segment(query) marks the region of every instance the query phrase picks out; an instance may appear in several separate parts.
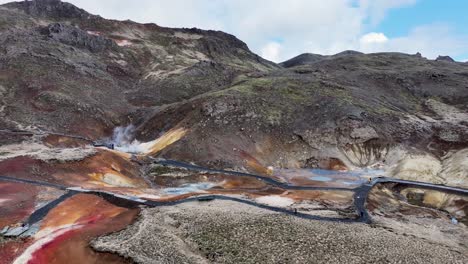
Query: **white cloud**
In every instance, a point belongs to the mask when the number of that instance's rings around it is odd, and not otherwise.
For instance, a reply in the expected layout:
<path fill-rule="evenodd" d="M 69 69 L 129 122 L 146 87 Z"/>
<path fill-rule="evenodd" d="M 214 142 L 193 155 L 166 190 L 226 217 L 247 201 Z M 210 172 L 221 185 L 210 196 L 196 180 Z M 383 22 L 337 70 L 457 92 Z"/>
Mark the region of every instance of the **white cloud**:
<path fill-rule="evenodd" d="M 272 61 L 279 61 L 280 57 L 279 58 L 281 48 L 282 48 L 280 43 L 274 42 L 270 42 L 261 49 L 261 56 L 266 59 Z"/>
<path fill-rule="evenodd" d="M 231 33 L 247 43 L 253 51 L 269 59 L 279 62 L 305 52 L 332 54 L 348 49 L 359 50 L 365 52 L 390 51 L 399 51 L 412 53 L 419 52 L 428 57 L 444 54 L 456 57 L 463 54 L 462 49 L 468 50 L 468 42 L 463 36 L 459 36 L 450 31 L 449 27 L 441 25 L 425 25 L 410 30 L 408 34 L 397 38 L 385 36 L 385 32 L 374 32 L 376 26 L 384 19 L 387 12 L 393 8 L 400 8 L 414 4 L 418 0 L 291 0 L 287 1 L 281 0 L 173 0 L 169 1 L 163 0 L 67 0 L 93 13 L 102 15 L 103 17 L 123 20 L 130 19 L 139 22 L 154 22 L 161 26 L 178 27 L 194 27 L 221 30 Z M 0 0 L 1 3 L 9 0 Z"/>
<path fill-rule="evenodd" d="M 365 45 L 367 44 L 380 43 L 378 44 L 384 43 L 388 41 L 388 38 L 382 33 L 371 32 L 364 35 L 360 38 L 360 42 Z"/>
<path fill-rule="evenodd" d="M 452 56 L 464 52 L 468 47 L 468 36 L 459 36 L 453 32 L 449 26 L 442 24 L 431 24 L 417 27 L 410 31 L 407 36 L 387 39 L 386 41 L 369 43 L 362 42 L 356 48 L 364 52 L 374 52 L 391 51 L 408 53 L 413 54 L 420 52 L 425 56 L 432 59 L 436 58 L 439 55 L 448 55 Z M 362 40 L 366 35 L 361 38 Z"/>
<path fill-rule="evenodd" d="M 384 19 L 386 12 L 390 9 L 394 8 L 398 8 L 408 6 L 415 4 L 417 0 L 365 0 L 359 0 L 359 6 L 364 9 L 365 9 L 369 19 L 372 25 L 376 25 Z"/>

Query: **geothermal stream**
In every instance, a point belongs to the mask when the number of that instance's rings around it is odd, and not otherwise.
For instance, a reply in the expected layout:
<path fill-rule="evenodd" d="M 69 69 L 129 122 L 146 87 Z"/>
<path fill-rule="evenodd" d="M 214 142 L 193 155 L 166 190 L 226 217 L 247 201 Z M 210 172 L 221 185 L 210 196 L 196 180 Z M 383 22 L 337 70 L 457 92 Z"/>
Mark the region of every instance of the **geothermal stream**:
<path fill-rule="evenodd" d="M 65 197 L 78 193 L 96 194 L 110 201 L 115 200 L 124 200 L 131 203 L 152 207 L 163 206 L 169 206 L 192 201 L 207 201 L 217 199 L 234 201 L 243 203 L 278 212 L 289 214 L 308 219 L 334 221 L 370 223 L 371 219 L 365 207 L 366 200 L 371 189 L 376 185 L 382 183 L 394 183 L 406 185 L 410 187 L 433 190 L 462 195 L 468 195 L 468 189 L 459 188 L 433 184 L 387 178 L 375 178 L 372 181 L 354 189 L 346 189 L 346 191 L 353 191 L 355 199 L 354 203 L 358 214 L 358 219 L 343 219 L 327 218 L 305 214 L 281 208 L 256 203 L 252 201 L 229 196 L 219 195 L 203 195 L 175 201 L 165 202 L 147 200 L 136 197 L 123 195 L 105 191 L 83 189 L 79 187 L 69 187 L 57 185 L 52 185 L 48 183 L 36 181 L 18 179 L 5 176 L 0 176 L 0 181 L 22 183 L 57 188 L 68 191 L 68 193 L 38 210 L 48 210 L 52 209 L 51 205 L 57 205 L 59 201 L 63 201 Z M 232 174 L 247 177 L 263 178 L 265 177 L 250 174 L 246 174 L 228 171 L 215 170 L 199 167 L 178 162 L 179 167 L 194 170 L 202 170 L 210 172 Z M 281 183 L 277 182 L 277 185 L 286 189 L 305 190 L 334 190 L 343 191 L 343 188 L 323 187 L 314 187 L 286 186 Z M 31 225 L 41 220 L 36 215 L 46 215 L 43 213 L 37 213 L 32 215 L 27 222 Z M 175 161 L 171 161 L 170 164 L 174 165 Z M 32 223 L 30 223 L 32 219 L 36 219 Z M 165 162 L 161 164 L 169 164 Z M 4 232 L 7 234 L 11 232 Z"/>
<path fill-rule="evenodd" d="M 304 218 L 318 220 L 338 221 L 349 222 L 361 222 L 370 223 L 371 219 L 365 207 L 366 200 L 371 189 L 376 185 L 382 183 L 395 183 L 417 188 L 433 190 L 462 195 L 468 195 L 468 189 L 459 188 L 420 182 L 402 180 L 385 177 L 378 177 L 373 179 L 369 182 L 364 183 L 360 186 L 352 189 L 348 188 L 332 187 L 300 186 L 291 185 L 278 181 L 274 179 L 258 175 L 239 172 L 213 169 L 207 168 L 172 160 L 153 159 L 153 162 L 165 166 L 181 168 L 193 171 L 231 175 L 242 177 L 249 177 L 257 179 L 286 190 L 314 190 L 337 191 L 350 191 L 354 192 L 354 205 L 357 212 L 358 218 L 354 219 L 329 218 L 304 214 L 282 208 L 257 203 L 252 201 L 224 195 L 202 195 L 176 201 L 165 202 L 155 201 L 104 191 L 83 189 L 79 187 L 69 187 L 61 185 L 37 181 L 20 179 L 4 176 L 0 176 L 0 181 L 15 182 L 55 188 L 68 191 L 70 195 L 77 193 L 86 193 L 95 194 L 103 197 L 107 200 L 124 200 L 128 202 L 152 207 L 161 206 L 169 206 L 197 200 L 202 201 L 217 199 L 234 201 L 243 203 L 278 212 L 285 213 Z M 166 188 L 168 193 L 184 194 L 197 191 L 197 184 L 185 191 L 184 187 L 174 188 Z M 52 205 L 57 205 L 57 202 L 53 201 L 39 210 L 50 210 Z M 36 215 L 46 215 L 42 213 L 37 213 L 30 217 L 40 221 Z M 208 185 L 203 189 L 208 189 L 212 185 Z M 60 197 L 58 200 L 62 201 L 64 197 Z"/>
<path fill-rule="evenodd" d="M 271 177 L 242 172 L 208 168 L 174 160 L 158 159 L 151 156 L 184 135 L 186 130 L 180 129 L 173 129 L 154 141 L 143 143 L 133 139 L 134 127 L 116 128 L 111 139 L 106 140 L 101 146 L 112 146 L 118 152 L 129 156 L 144 156 L 151 163 L 165 168 L 176 169 L 206 175 L 220 175 L 229 179 L 246 179 L 264 183 L 270 188 L 275 188 L 286 192 L 303 191 L 328 191 L 342 193 L 350 193 L 351 203 L 354 214 L 343 217 L 310 214 L 306 211 L 299 211 L 284 201 L 288 199 L 278 195 L 264 196 L 255 199 L 241 195 L 219 192 L 215 187 L 220 186 L 212 182 L 196 181 L 173 187 L 154 186 L 150 188 L 164 187 L 157 190 L 164 196 L 139 195 L 129 192 L 122 192 L 117 189 L 92 189 L 80 187 L 76 185 L 51 183 L 32 179 L 23 179 L 0 175 L 0 188 L 2 182 L 42 188 L 56 189 L 62 193 L 35 208 L 24 221 L 22 225 L 10 225 L 0 230 L 0 236 L 9 237 L 32 238 L 32 245 L 26 245 L 27 249 L 18 257 L 14 263 L 26 263 L 21 261 L 35 258 L 35 254 L 43 254 L 47 252 L 45 246 L 60 240 L 66 234 L 85 232 L 93 225 L 95 217 L 101 221 L 108 219 L 113 219 L 115 215 L 112 210 L 135 210 L 141 205 L 150 207 L 172 206 L 192 202 L 208 202 L 214 200 L 225 200 L 237 202 L 264 209 L 305 219 L 324 221 L 350 223 L 371 223 L 372 219 L 366 207 L 370 193 L 377 184 L 393 184 L 406 188 L 414 188 L 422 190 L 433 190 L 457 195 L 468 196 L 468 189 L 453 187 L 422 182 L 410 181 L 378 176 L 380 171 L 366 171 L 367 175 L 371 175 L 370 179 L 365 179 L 360 171 L 342 172 L 323 170 L 300 170 L 312 181 L 312 186 L 292 183 L 282 178 Z M 43 230 L 43 225 L 52 215 L 60 219 L 66 219 L 69 215 L 57 214 L 56 208 L 60 213 L 64 206 L 72 200 L 92 199 L 88 196 L 95 197 L 108 207 L 112 206 L 122 209 L 109 208 L 108 216 L 99 214 L 88 219 L 80 220 L 72 224 L 59 226 Z M 295 175 L 296 171 L 279 170 L 281 173 Z M 340 209 L 324 207 L 326 210 L 339 212 Z M 89 210 L 95 210 L 95 205 L 89 203 Z M 131 224 L 131 219 L 125 218 L 127 222 Z"/>
<path fill-rule="evenodd" d="M 252 178 L 280 188 L 286 190 L 305 190 L 354 192 L 354 206 L 358 217 L 354 219 L 330 218 L 303 214 L 296 211 L 267 205 L 236 197 L 216 194 L 204 195 L 168 202 L 154 201 L 137 197 L 124 195 L 107 191 L 90 190 L 38 181 L 19 179 L 6 176 L 0 176 L 0 181 L 8 181 L 55 188 L 74 193 L 92 193 L 104 197 L 109 200 L 124 200 L 132 203 L 150 206 L 168 206 L 196 200 L 205 200 L 222 199 L 245 203 L 271 210 L 310 219 L 352 222 L 361 222 L 370 223 L 371 219 L 365 207 L 366 201 L 369 193 L 374 186 L 381 183 L 392 183 L 404 185 L 411 187 L 433 190 L 463 195 L 468 195 L 468 189 L 459 188 L 414 181 L 410 181 L 378 176 L 378 171 L 372 172 L 373 177 L 368 180 L 361 179 L 354 182 L 342 182 L 350 186 L 341 187 L 326 186 L 335 180 L 330 174 L 337 174 L 337 171 L 319 170 L 307 170 L 316 174 L 310 177 L 313 181 L 322 182 L 325 186 L 302 186 L 283 182 L 269 177 L 247 173 L 207 168 L 178 161 L 152 158 L 150 155 L 159 151 L 160 138 L 149 142 L 140 142 L 133 137 L 136 128 L 132 125 L 115 128 L 111 139 L 104 140 L 97 144 L 93 141 L 93 145 L 113 148 L 117 151 L 131 154 L 147 156 L 153 163 L 164 166 L 192 171 Z M 209 189 L 217 185 L 205 182 L 188 184 L 172 188 L 164 188 L 163 192 L 176 195 L 197 194 L 195 193 Z M 81 137 L 51 132 L 40 132 L 39 135 L 49 134 L 86 140 L 92 142 L 91 140 Z M 179 138 L 185 134 L 184 129 L 176 129 L 171 131 Z M 339 175 L 349 175 L 359 178 L 359 172 L 338 172 Z M 32 132 L 24 131 L 2 131 L 6 133 L 37 134 Z M 162 148 L 173 142 L 162 142 Z"/>

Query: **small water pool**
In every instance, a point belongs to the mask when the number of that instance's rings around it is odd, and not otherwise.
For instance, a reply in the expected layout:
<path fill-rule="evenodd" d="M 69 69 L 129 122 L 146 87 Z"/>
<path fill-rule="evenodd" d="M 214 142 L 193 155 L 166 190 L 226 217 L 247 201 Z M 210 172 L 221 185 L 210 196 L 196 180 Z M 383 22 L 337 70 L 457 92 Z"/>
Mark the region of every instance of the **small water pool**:
<path fill-rule="evenodd" d="M 330 177 L 320 176 L 313 176 L 309 178 L 314 181 L 328 182 L 332 180 Z"/>
<path fill-rule="evenodd" d="M 163 194 L 170 195 L 181 195 L 185 194 L 198 192 L 207 190 L 212 188 L 217 185 L 216 184 L 208 182 L 204 182 L 206 183 L 196 183 L 184 184 L 179 187 L 164 188 L 162 191 Z"/>

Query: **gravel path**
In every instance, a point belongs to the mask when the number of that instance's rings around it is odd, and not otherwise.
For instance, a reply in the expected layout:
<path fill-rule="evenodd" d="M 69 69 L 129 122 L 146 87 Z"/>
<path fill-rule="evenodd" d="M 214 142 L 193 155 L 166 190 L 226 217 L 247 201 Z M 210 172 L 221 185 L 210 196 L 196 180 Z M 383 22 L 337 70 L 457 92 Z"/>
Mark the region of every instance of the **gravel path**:
<path fill-rule="evenodd" d="M 139 221 L 126 230 L 94 241 L 93 246 L 98 250 L 115 252 L 133 259 L 138 263 L 468 263 L 468 256 L 453 250 L 443 244 L 435 244 L 419 238 L 397 234 L 387 230 L 360 223 L 349 224 L 307 220 L 267 211 L 259 208 L 227 201 L 212 201 L 187 203 L 171 207 L 145 209 Z"/>

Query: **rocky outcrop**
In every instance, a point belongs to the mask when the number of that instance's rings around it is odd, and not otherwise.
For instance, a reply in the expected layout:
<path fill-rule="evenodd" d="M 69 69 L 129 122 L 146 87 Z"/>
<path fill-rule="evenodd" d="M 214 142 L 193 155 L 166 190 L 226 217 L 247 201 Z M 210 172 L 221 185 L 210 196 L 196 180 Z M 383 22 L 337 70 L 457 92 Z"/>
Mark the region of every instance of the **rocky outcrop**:
<path fill-rule="evenodd" d="M 60 23 L 56 23 L 50 25 L 46 28 L 42 30 L 43 34 L 47 35 L 51 39 L 59 41 L 67 45 L 74 46 L 80 48 L 85 48 L 93 52 L 98 52 L 102 51 L 106 49 L 116 49 L 117 45 L 114 41 L 99 35 L 92 35 L 78 28 L 71 26 L 65 25 Z"/>
<path fill-rule="evenodd" d="M 71 4 L 60 0 L 35 0 L 31 1 L 25 0 L 27 1 L 22 1 L 9 3 L 4 6 L 8 7 L 20 9 L 33 16 L 38 16 L 56 19 L 71 19 L 69 18 L 78 19 L 83 19 L 92 17 L 93 16 L 86 11 Z"/>
<path fill-rule="evenodd" d="M 439 55 L 436 59 L 436 61 L 442 61 L 451 62 L 455 62 L 455 60 L 449 56 L 443 56 Z"/>

